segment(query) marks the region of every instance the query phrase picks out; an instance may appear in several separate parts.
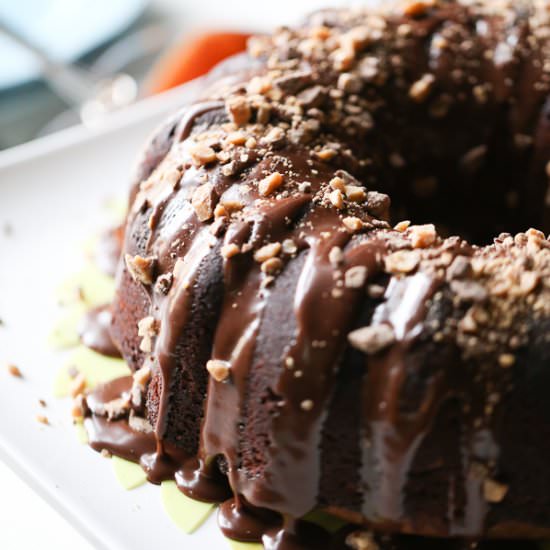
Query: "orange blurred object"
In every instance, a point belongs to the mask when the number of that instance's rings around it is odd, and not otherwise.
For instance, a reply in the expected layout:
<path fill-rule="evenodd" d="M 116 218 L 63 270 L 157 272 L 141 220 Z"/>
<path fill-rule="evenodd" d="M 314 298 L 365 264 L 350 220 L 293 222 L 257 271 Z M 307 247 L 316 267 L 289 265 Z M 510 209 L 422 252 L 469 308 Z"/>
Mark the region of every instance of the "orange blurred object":
<path fill-rule="evenodd" d="M 152 95 L 162 92 L 205 74 L 217 64 L 227 58 L 238 53 L 245 51 L 249 34 L 239 33 L 216 32 L 203 34 L 190 38 L 170 49 L 159 61 L 153 69 L 144 86 L 144 95 Z"/>

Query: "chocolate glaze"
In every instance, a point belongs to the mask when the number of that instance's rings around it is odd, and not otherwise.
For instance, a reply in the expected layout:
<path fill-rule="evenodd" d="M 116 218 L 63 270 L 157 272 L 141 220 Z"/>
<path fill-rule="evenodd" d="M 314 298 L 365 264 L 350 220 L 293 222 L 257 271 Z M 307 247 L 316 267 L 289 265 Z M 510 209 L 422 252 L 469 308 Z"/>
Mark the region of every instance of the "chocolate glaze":
<path fill-rule="evenodd" d="M 298 31 L 283 30 L 270 42 L 254 75 L 271 79 L 265 92 L 254 78 L 236 78 L 211 89 L 206 99 L 180 113 L 154 149 L 154 159 L 135 188 L 125 236 L 124 253 L 154 260 L 153 279 L 170 274 L 173 280 L 167 293 L 133 279 L 121 264 L 112 328 L 114 339 L 133 369 L 150 364 L 154 375 L 147 391 L 146 412 L 154 430 L 154 446 L 135 455 L 155 482 L 175 476 L 181 490 L 204 500 L 226 500 L 228 486 L 215 481 L 226 476 L 235 498 L 223 504 L 219 518 L 223 529 L 240 540 L 263 540 L 265 548 L 308 548 L 295 521 L 319 505 L 348 520 L 389 532 L 470 538 L 483 536 L 540 537 L 550 532 L 550 506 L 505 432 L 506 407 L 529 418 L 513 444 L 527 442 L 537 464 L 550 460 L 550 447 L 536 438 L 550 423 L 546 400 L 529 389 L 534 379 L 544 388 L 548 377 L 539 366 L 549 347 L 541 336 L 546 320 L 544 288 L 529 274 L 525 279 L 530 295 L 521 301 L 495 287 L 500 273 L 512 267 L 546 276 L 531 247 L 548 248 L 533 233 L 504 237 L 481 249 L 457 238 L 417 241 L 416 232 L 389 230 L 388 200 L 372 193 L 364 203 L 339 205 L 333 178 L 350 177 L 354 186 L 391 194 L 393 216 L 446 224 L 447 230 L 484 241 L 507 225 L 514 231 L 545 222 L 546 164 L 550 156 L 546 104 L 549 83 L 543 67 L 546 23 L 534 4 L 495 12 L 490 1 L 474 5 L 443 1 L 420 12 L 325 11 L 315 15 Z M 271 282 L 252 255 L 266 243 L 283 243 L 291 239 L 296 250 L 279 253 L 282 267 Z M 241 98 L 251 103 L 254 123 L 242 127 L 255 137 L 252 146 L 226 146 L 238 128 L 230 105 Z M 392 340 L 373 352 L 350 348 L 347 334 L 360 327 L 391 330 Z M 209 184 L 208 208 L 240 202 L 239 212 L 226 214 L 217 232 L 212 216 L 200 218 L 193 200 L 196 189 Z M 159 325 L 152 352 L 141 352 L 136 322 L 152 315 Z M 348 395 L 355 395 L 358 422 L 339 427 L 335 413 Z M 334 68 L 350 39 L 365 43 L 347 68 Z M 257 183 L 277 171 L 285 181 L 277 192 L 265 197 Z M 206 363 L 213 359 L 230 368 L 225 380 L 208 377 Z M 366 268 L 360 285 L 344 285 L 344 273 L 355 267 Z M 285 519 L 274 527 L 257 523 L 258 508 Z M 481 303 L 490 311 L 480 329 L 467 315 Z M 392 269 L 390 261 L 405 251 L 414 266 Z M 261 121 L 257 95 L 271 103 L 267 123 Z M 346 226 L 346 217 L 363 220 L 359 232 Z M 196 158 L 196 144 L 206 145 L 207 161 Z M 336 152 L 327 160 L 321 153 L 330 145 Z M 500 323 L 507 314 L 514 315 L 505 329 Z M 235 256 L 223 256 L 228 247 L 239 250 Z M 101 432 L 96 447 L 110 436 Z M 330 482 L 338 474 L 341 484 Z"/>
<path fill-rule="evenodd" d="M 84 345 L 101 354 L 112 357 L 121 357 L 120 351 L 113 342 L 110 332 L 110 327 L 112 319 L 110 305 L 103 305 L 95 308 L 87 312 L 79 323 L 78 332 L 81 340 Z"/>

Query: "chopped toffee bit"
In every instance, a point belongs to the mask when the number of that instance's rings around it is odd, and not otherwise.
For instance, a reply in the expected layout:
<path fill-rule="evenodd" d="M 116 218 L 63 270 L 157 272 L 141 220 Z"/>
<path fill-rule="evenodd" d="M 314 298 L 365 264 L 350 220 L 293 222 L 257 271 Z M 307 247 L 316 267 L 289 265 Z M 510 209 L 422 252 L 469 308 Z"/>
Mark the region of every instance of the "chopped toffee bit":
<path fill-rule="evenodd" d="M 206 183 L 195 189 L 192 196 L 191 203 L 199 220 L 203 222 L 210 220 L 214 214 L 213 185 Z"/>
<path fill-rule="evenodd" d="M 149 316 L 142 319 L 138 322 L 138 336 L 141 336 L 142 338 L 140 345 L 140 350 L 149 354 L 152 350 L 153 339 L 155 338 L 158 333 L 160 326 L 159 322 L 152 317 L 153 316 Z"/>
<path fill-rule="evenodd" d="M 371 354 L 375 354 L 393 344 L 395 340 L 395 334 L 391 326 L 384 324 L 374 325 L 357 329 L 348 334 L 348 340 L 353 347 L 369 355 Z"/>
<path fill-rule="evenodd" d="M 202 166 L 213 162 L 217 160 L 216 152 L 212 148 L 200 143 L 198 143 L 190 148 L 190 154 L 194 164 L 197 166 Z"/>
<path fill-rule="evenodd" d="M 490 503 L 499 503 L 503 501 L 507 494 L 509 489 L 507 485 L 503 484 L 491 479 L 485 479 L 483 485 L 483 494 L 486 501 Z"/>
<path fill-rule="evenodd" d="M 341 191 L 337 189 L 332 191 L 329 195 L 329 199 L 331 203 L 334 207 L 338 209 L 342 209 L 344 206 L 344 197 Z"/>
<path fill-rule="evenodd" d="M 37 422 L 47 426 L 50 425 L 49 418 L 44 415 L 37 415 L 36 418 Z"/>
<path fill-rule="evenodd" d="M 215 381 L 220 382 L 226 381 L 230 375 L 230 366 L 227 361 L 217 360 L 208 360 L 206 367 L 209 373 Z"/>
<path fill-rule="evenodd" d="M 352 233 L 360 231 L 363 227 L 363 223 L 361 219 L 357 217 L 352 216 L 348 216 L 343 219 L 342 222 L 346 229 Z"/>
<path fill-rule="evenodd" d="M 84 396 L 79 394 L 73 402 L 71 410 L 71 415 L 74 420 L 79 420 L 85 417 L 85 411 Z"/>
<path fill-rule="evenodd" d="M 265 196 L 270 195 L 282 185 L 284 180 L 283 175 L 278 172 L 274 172 L 259 182 L 259 191 L 260 195 Z"/>
<path fill-rule="evenodd" d="M 345 194 L 348 199 L 353 202 L 357 202 L 359 203 L 364 202 L 367 198 L 367 193 L 363 187 L 352 185 L 346 185 L 345 188 Z"/>
<path fill-rule="evenodd" d="M 291 239 L 284 239 L 282 243 L 282 253 L 290 255 L 294 255 L 298 252 L 298 248 L 295 242 Z"/>
<path fill-rule="evenodd" d="M 274 257 L 266 260 L 261 264 L 261 271 L 269 275 L 273 275 L 282 270 L 283 264 L 282 259 Z"/>
<path fill-rule="evenodd" d="M 339 190 L 341 192 L 345 192 L 346 188 L 346 184 L 343 178 L 337 176 L 333 178 L 332 178 L 329 183 L 330 187 L 335 190 Z"/>
<path fill-rule="evenodd" d="M 461 299 L 466 301 L 481 302 L 487 299 L 488 295 L 487 290 L 479 283 L 472 281 L 453 280 L 450 284 L 452 291 Z"/>
<path fill-rule="evenodd" d="M 135 431 L 147 434 L 152 433 L 154 431 L 152 426 L 147 419 L 137 415 L 135 413 L 132 409 L 129 415 L 128 421 L 129 427 Z"/>
<path fill-rule="evenodd" d="M 508 368 L 512 367 L 515 363 L 516 359 L 514 355 L 509 353 L 502 353 L 498 358 L 499 365 L 504 368 Z"/>
<path fill-rule="evenodd" d="M 415 82 L 411 87 L 409 93 L 410 97 L 415 101 L 419 103 L 426 101 L 431 92 L 432 89 L 435 82 L 435 77 L 431 74 L 424 74 L 422 78 Z"/>
<path fill-rule="evenodd" d="M 367 277 L 367 268 L 364 266 L 354 266 L 346 271 L 344 276 L 345 284 L 346 288 L 359 288 L 363 287 L 366 281 Z"/>
<path fill-rule="evenodd" d="M 224 258 L 229 259 L 236 255 L 240 253 L 240 251 L 241 251 L 239 246 L 233 243 L 228 243 L 230 244 L 223 245 L 221 248 L 221 254 Z"/>
<path fill-rule="evenodd" d="M 344 254 L 341 248 L 336 246 L 331 248 L 329 252 L 329 261 L 333 267 L 337 267 L 344 262 Z"/>
<path fill-rule="evenodd" d="M 349 534 L 346 538 L 346 544 L 353 550 L 380 550 L 379 545 L 375 541 L 372 535 L 365 531 L 356 531 Z"/>
<path fill-rule="evenodd" d="M 12 364 L 8 364 L 7 367 L 8 373 L 12 376 L 18 378 L 23 378 L 23 375 L 21 371 L 16 365 Z"/>
<path fill-rule="evenodd" d="M 167 295 L 172 285 L 173 281 L 173 273 L 167 273 L 158 277 L 155 284 L 155 291 L 159 294 L 163 295 Z"/>
<path fill-rule="evenodd" d="M 426 248 L 432 245 L 435 241 L 437 236 L 434 224 L 425 224 L 427 225 L 412 226 L 409 230 L 411 239 L 411 243 L 414 248 Z"/>
<path fill-rule="evenodd" d="M 133 381 L 144 388 L 151 378 L 152 374 L 151 370 L 149 366 L 145 365 L 136 371 L 133 375 Z"/>
<path fill-rule="evenodd" d="M 130 402 L 128 398 L 121 397 L 112 400 L 104 404 L 103 408 L 108 420 L 116 420 L 125 416 L 130 408 Z"/>
<path fill-rule="evenodd" d="M 400 232 L 404 232 L 410 227 L 411 223 L 410 221 L 406 220 L 404 221 L 402 221 L 396 224 L 394 228 L 395 230 Z"/>
<path fill-rule="evenodd" d="M 249 122 L 251 117 L 252 113 L 249 102 L 244 97 L 238 96 L 237 97 L 231 98 L 226 102 L 226 108 L 229 115 L 232 121 L 238 126 L 243 126 Z"/>
<path fill-rule="evenodd" d="M 420 262 L 420 255 L 414 251 L 404 250 L 400 250 L 388 255 L 385 259 L 385 267 L 388 272 L 399 274 L 406 274 L 410 273 L 416 269 Z"/>
<path fill-rule="evenodd" d="M 149 257 L 145 258 L 139 255 L 133 256 L 126 254 L 125 259 L 126 266 L 130 274 L 135 281 L 147 285 L 151 285 L 153 281 L 153 273 L 157 261 L 155 257 Z"/>
<path fill-rule="evenodd" d="M 69 389 L 69 395 L 74 398 L 75 398 L 79 395 L 83 394 L 86 388 L 87 382 L 85 376 L 80 372 L 71 382 Z"/>
<path fill-rule="evenodd" d="M 274 242 L 263 246 L 254 253 L 254 260 L 257 262 L 262 263 L 266 261 L 279 255 L 282 249 L 282 245 L 278 242 Z"/>
<path fill-rule="evenodd" d="M 311 411 L 314 407 L 314 403 L 312 400 L 308 399 L 304 400 L 303 400 L 300 405 L 301 409 L 305 411 Z"/>

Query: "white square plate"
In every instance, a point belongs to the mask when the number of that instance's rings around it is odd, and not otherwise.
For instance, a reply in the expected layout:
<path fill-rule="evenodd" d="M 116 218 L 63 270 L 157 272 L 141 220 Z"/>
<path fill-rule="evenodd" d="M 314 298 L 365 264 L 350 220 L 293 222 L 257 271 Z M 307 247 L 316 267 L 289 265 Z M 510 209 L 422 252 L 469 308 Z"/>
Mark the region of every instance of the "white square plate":
<path fill-rule="evenodd" d="M 54 290 L 66 276 L 78 271 L 83 241 L 104 225 L 104 200 L 114 196 L 124 197 L 135 158 L 151 132 L 165 116 L 190 100 L 196 94 L 196 82 L 141 103 L 113 116 L 108 128 L 92 132 L 79 128 L 0 154 L 0 317 L 6 325 L 0 328 L 0 365 L 10 362 L 18 365 L 24 373 L 24 381 L 2 375 L 0 387 L 0 457 L 90 540 L 94 548 L 123 549 L 183 548 L 187 549 L 228 548 L 212 517 L 193 536 L 184 535 L 170 520 L 162 508 L 160 488 L 148 484 L 132 491 L 124 491 L 115 480 L 110 464 L 89 448 L 78 443 L 71 421 L 69 400 L 55 400 L 52 396 L 53 379 L 64 357 L 47 349 L 46 340 L 57 313 Z M 46 427 L 36 422 L 36 414 L 46 414 L 52 426 Z M 48 409 L 40 409 L 38 398 L 48 401 Z M 13 229 L 10 236 L 2 230 L 7 224 Z"/>

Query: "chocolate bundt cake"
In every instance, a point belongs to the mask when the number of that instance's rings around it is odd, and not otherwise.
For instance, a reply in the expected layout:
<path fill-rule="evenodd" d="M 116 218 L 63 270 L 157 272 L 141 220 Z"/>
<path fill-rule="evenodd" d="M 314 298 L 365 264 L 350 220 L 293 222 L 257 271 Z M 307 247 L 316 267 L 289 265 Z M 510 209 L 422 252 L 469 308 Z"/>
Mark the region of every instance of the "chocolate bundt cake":
<path fill-rule="evenodd" d="M 241 540 L 262 540 L 267 548 L 299 547 L 299 519 L 317 508 L 384 533 L 463 538 L 542 538 L 550 536 L 550 242 L 542 231 L 550 231 L 548 191 L 550 151 L 550 12 L 545 1 L 425 0 L 373 9 L 328 10 L 313 14 L 302 26 L 251 40 L 248 56 L 229 62 L 216 82 L 205 84 L 204 98 L 175 115 L 154 138 L 141 163 L 132 194 L 113 310 L 112 336 L 135 376 L 100 388 L 89 396 L 87 426 L 93 446 L 141 462 L 153 482 L 174 478 L 182 491 L 201 500 L 222 502 L 219 521 L 225 532 Z M 322 548 L 305 540 L 300 547 Z"/>

